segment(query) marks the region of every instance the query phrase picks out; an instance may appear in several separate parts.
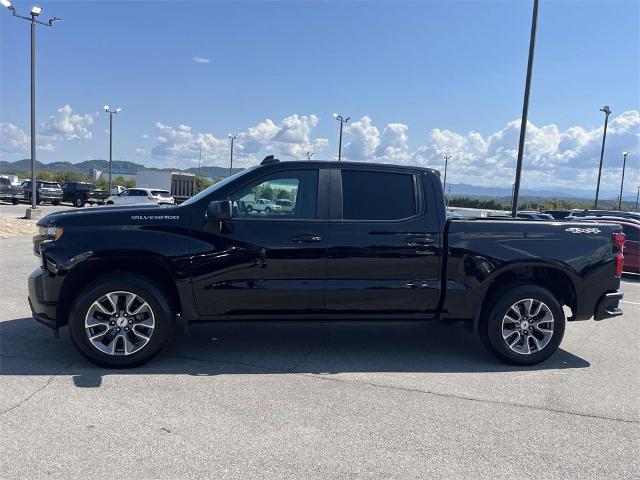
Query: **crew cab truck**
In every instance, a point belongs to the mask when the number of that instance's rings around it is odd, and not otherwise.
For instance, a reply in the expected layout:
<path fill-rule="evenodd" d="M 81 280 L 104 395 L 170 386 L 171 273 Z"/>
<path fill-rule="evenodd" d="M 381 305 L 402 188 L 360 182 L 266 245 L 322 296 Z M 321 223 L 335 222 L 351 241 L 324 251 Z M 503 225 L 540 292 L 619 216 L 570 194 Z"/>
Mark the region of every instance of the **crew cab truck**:
<path fill-rule="evenodd" d="M 40 220 L 33 250 L 42 263 L 28 278 L 30 307 L 36 320 L 56 330 L 68 324 L 71 337 L 78 350 L 93 362 L 110 367 L 131 367 L 149 360 L 168 342 L 175 327 L 206 321 L 331 320 L 461 321 L 477 332 L 488 349 L 507 362 L 528 366 L 544 360 L 559 348 L 567 321 L 599 320 L 623 314 L 619 307 L 623 233 L 618 225 L 552 221 L 465 219 L 447 220 L 441 181 L 437 171 L 415 167 L 343 162 L 271 162 L 236 173 L 175 207 L 109 207 L 53 213 Z M 241 198 L 274 190 L 275 185 L 287 185 L 292 210 L 270 214 L 246 210 Z"/>

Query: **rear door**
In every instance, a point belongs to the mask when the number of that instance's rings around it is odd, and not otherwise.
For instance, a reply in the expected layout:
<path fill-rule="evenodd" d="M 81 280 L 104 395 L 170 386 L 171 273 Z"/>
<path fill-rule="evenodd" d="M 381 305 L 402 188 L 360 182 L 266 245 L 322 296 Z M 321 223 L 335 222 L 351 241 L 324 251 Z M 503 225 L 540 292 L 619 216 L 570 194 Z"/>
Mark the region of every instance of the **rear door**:
<path fill-rule="evenodd" d="M 439 226 L 428 219 L 436 214 L 428 215 L 430 207 L 424 198 L 433 198 L 426 191 L 430 184 L 428 178 L 419 171 L 386 167 L 379 170 L 364 169 L 356 166 L 331 170 L 330 214 L 327 265 L 326 302 L 327 313 L 342 314 L 367 314 L 430 315 L 436 310 L 440 292 L 439 269 Z"/>

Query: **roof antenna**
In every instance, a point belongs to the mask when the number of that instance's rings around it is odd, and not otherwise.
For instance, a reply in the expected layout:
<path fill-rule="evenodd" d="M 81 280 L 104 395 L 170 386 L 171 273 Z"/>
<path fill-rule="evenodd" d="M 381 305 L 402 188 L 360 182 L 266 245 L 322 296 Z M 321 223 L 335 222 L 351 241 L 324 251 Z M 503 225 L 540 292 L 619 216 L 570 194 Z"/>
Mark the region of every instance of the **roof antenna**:
<path fill-rule="evenodd" d="M 260 165 L 266 165 L 279 162 L 279 160 L 275 158 L 274 159 L 274 155 L 269 155 L 264 158 Z"/>

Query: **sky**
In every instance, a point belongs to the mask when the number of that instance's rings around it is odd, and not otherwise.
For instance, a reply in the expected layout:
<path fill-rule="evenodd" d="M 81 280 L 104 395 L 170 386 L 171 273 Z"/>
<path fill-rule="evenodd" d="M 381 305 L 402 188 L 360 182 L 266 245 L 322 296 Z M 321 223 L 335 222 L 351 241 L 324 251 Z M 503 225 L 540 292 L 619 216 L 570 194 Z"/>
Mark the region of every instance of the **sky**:
<path fill-rule="evenodd" d="M 271 152 L 282 160 L 303 159 L 310 150 L 316 159 L 337 159 L 338 126 L 333 113 L 352 118 L 345 127 L 343 157 L 350 160 L 422 165 L 442 169 L 444 153 L 452 154 L 448 176 L 452 183 L 509 187 L 513 181 L 525 79 L 533 1 L 374 1 L 221 2 L 209 1 L 41 1 L 43 21 L 56 15 L 64 21 L 37 30 L 37 159 L 46 162 L 108 158 L 108 117 L 103 111 L 104 104 L 123 108 L 114 118 L 114 158 L 160 167 L 197 167 L 200 149 L 204 165 L 229 166 L 229 133 L 237 134 L 233 166 L 252 166 Z M 640 1 L 561 1 L 541 0 L 522 182 L 523 188 L 561 188 L 595 190 L 604 118 L 601 107 L 611 106 L 605 154 L 602 189 L 613 191 L 619 188 L 623 151 L 630 151 L 625 179 L 627 195 L 634 194 L 640 181 Z M 29 157 L 29 25 L 2 9 L 0 16 L 0 159 L 11 161 Z M 15 1 L 18 12 L 27 14 L 32 3 Z"/>

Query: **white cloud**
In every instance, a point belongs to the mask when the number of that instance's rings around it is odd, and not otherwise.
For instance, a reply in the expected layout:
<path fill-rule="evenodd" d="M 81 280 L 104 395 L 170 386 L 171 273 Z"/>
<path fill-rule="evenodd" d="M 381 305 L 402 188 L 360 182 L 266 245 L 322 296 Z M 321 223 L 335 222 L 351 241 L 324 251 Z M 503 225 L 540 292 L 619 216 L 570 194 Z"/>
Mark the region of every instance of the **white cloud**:
<path fill-rule="evenodd" d="M 78 140 L 76 139 L 88 140 L 92 138 L 92 134 L 90 127 L 93 123 L 93 117 L 89 114 L 74 114 L 72 109 L 69 105 L 65 105 L 57 110 L 56 114 L 51 116 L 42 126 L 40 133 L 43 136 L 49 137 L 55 140 Z"/>
<path fill-rule="evenodd" d="M 26 133 L 13 123 L 0 123 L 0 150 L 4 153 L 25 153 L 29 148 L 29 137 Z"/>
<path fill-rule="evenodd" d="M 0 152 L 8 154 L 13 154 L 30 155 L 30 136 L 13 123 L 0 123 Z M 51 143 L 39 139 L 36 145 L 36 150 L 50 152 L 55 151 L 55 146 Z"/>
<path fill-rule="evenodd" d="M 355 121 L 351 125 L 344 129 L 345 133 L 350 135 L 350 140 L 343 144 L 343 156 L 348 159 L 353 160 L 372 160 L 377 149 L 381 142 L 379 130 L 374 126 L 371 118 L 367 116 L 363 116 L 359 121 Z M 344 143 L 347 138 L 343 138 Z"/>
<path fill-rule="evenodd" d="M 602 126 L 589 129 L 577 126 L 562 130 L 555 124 L 537 126 L 530 122 L 527 126 L 523 171 L 523 185 L 530 188 L 562 187 L 584 189 L 595 188 L 602 137 Z M 462 182 L 480 185 L 502 186 L 511 184 L 513 180 L 517 155 L 520 121 L 514 120 L 498 131 L 485 137 L 476 132 L 461 134 L 447 130 L 435 129 L 428 133 L 425 144 L 413 154 L 412 163 L 443 169 L 444 165 L 442 154 L 448 153 L 454 156 L 449 163 L 448 177 L 454 182 Z M 628 150 L 636 159 L 640 153 L 640 111 L 627 111 L 611 119 L 607 133 L 602 185 L 605 189 L 608 181 L 613 186 L 620 182 L 622 152 Z M 640 181 L 640 171 L 637 161 L 627 163 L 625 183 L 636 184 Z"/>
<path fill-rule="evenodd" d="M 208 64 L 210 63 L 210 59 L 196 56 L 194 56 L 193 59 L 194 62 L 202 64 Z"/>
<path fill-rule="evenodd" d="M 328 146 L 328 140 L 323 138 L 312 138 L 312 133 L 319 123 L 319 118 L 316 114 L 306 115 L 293 114 L 277 123 L 268 118 L 245 131 L 239 133 L 234 145 L 234 165 L 245 166 L 257 163 L 257 154 L 261 152 L 266 155 L 271 153 L 282 156 L 302 159 L 307 151 L 320 152 Z M 171 166 L 188 168 L 198 161 L 200 148 L 202 149 L 203 163 L 208 164 L 226 165 L 229 157 L 229 138 L 225 135 L 218 136 L 212 133 L 194 133 L 189 125 L 181 125 L 174 127 L 159 122 L 155 124 L 159 134 L 151 151 L 153 156 Z"/>

